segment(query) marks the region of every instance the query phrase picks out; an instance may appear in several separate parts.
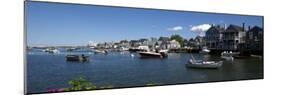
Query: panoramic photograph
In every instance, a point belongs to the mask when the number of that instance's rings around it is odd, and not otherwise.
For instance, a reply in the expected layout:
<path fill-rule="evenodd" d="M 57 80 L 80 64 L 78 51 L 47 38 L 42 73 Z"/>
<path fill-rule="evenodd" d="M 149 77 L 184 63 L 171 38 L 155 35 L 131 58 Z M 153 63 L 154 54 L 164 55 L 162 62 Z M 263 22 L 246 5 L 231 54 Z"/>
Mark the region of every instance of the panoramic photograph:
<path fill-rule="evenodd" d="M 119 88 L 142 87 L 197 83 L 259 79 L 263 79 L 264 75 L 263 48 L 264 35 L 263 22 L 263 16 L 211 13 L 153 9 L 149 9 L 122 7 L 77 4 L 57 3 L 45 2 L 25 1 L 25 36 L 26 40 L 25 57 L 25 85 L 26 93 L 30 94 L 35 93 L 46 93 L 111 89 Z"/>

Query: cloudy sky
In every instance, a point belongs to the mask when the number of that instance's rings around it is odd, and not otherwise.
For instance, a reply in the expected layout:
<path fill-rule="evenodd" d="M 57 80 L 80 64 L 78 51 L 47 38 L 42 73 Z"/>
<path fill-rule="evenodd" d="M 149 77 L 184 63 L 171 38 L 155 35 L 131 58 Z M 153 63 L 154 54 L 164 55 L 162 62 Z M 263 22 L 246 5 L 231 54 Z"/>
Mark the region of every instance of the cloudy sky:
<path fill-rule="evenodd" d="M 211 24 L 223 25 L 225 24 L 227 25 L 232 24 L 241 25 L 244 21 L 248 27 L 248 25 L 252 26 L 256 25 L 262 27 L 262 17 L 254 16 L 229 15 L 223 14 L 197 13 L 199 12 L 185 12 L 161 10 L 136 9 L 130 8 L 105 7 L 99 6 L 80 5 L 66 4 L 48 3 L 36 2 L 28 2 L 26 10 L 27 30 L 27 44 L 30 45 L 84 45 L 91 41 L 96 43 L 100 42 L 117 41 L 125 39 L 129 40 L 143 38 L 157 37 L 164 36 L 169 37 L 174 34 L 178 34 L 182 36 L 187 39 L 189 39 L 198 35 L 204 35 L 204 31 L 205 31 L 209 28 Z"/>

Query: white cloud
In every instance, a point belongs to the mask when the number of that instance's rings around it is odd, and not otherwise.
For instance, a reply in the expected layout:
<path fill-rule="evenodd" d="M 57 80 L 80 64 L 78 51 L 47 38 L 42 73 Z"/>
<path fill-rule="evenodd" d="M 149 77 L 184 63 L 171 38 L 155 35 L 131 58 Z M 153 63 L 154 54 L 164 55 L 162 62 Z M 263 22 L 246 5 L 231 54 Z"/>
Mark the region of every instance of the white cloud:
<path fill-rule="evenodd" d="M 179 31 L 183 30 L 183 27 L 181 26 L 174 26 L 176 27 L 168 28 L 169 31 Z"/>
<path fill-rule="evenodd" d="M 205 32 L 212 26 L 209 24 L 203 24 L 199 25 L 195 25 L 191 26 L 190 31 L 195 32 Z"/>

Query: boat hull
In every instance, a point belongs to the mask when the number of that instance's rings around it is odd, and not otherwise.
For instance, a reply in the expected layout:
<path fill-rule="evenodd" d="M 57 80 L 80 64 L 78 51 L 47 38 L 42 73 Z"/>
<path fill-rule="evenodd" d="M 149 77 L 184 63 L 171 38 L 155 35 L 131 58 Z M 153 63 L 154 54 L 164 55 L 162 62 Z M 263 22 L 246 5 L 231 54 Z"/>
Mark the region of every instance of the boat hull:
<path fill-rule="evenodd" d="M 199 68 L 204 69 L 217 69 L 221 67 L 223 62 L 222 61 L 210 63 L 208 64 L 201 63 L 199 62 L 189 61 L 186 65 L 188 67 L 193 68 L 197 68 L 201 69 Z"/>
<path fill-rule="evenodd" d="M 84 56 L 83 58 L 83 56 L 75 55 L 67 55 L 66 57 L 66 61 L 80 62 L 84 62 L 89 61 L 89 60 L 88 56 Z"/>
<path fill-rule="evenodd" d="M 164 53 L 153 53 L 143 52 L 139 52 L 140 57 L 143 58 L 166 58 L 168 55 Z"/>

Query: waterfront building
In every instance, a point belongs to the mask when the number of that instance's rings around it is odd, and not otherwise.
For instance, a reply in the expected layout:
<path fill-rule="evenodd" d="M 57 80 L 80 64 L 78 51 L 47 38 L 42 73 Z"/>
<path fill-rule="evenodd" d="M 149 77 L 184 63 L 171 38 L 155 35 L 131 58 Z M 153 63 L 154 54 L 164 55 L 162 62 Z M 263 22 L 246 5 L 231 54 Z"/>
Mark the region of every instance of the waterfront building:
<path fill-rule="evenodd" d="M 199 47 L 198 46 L 198 42 L 196 42 L 196 40 L 192 38 L 190 38 L 187 44 L 187 48 L 189 48 L 198 49 Z"/>
<path fill-rule="evenodd" d="M 130 46 L 130 45 L 129 41 L 125 40 L 121 40 L 118 45 L 118 47 L 123 48 L 129 48 Z"/>
<path fill-rule="evenodd" d="M 169 47 L 168 46 L 170 39 L 169 37 L 159 37 L 158 42 L 157 40 L 158 45 L 159 43 L 160 49 L 168 49 Z"/>
<path fill-rule="evenodd" d="M 246 34 L 246 39 L 247 49 L 256 50 L 262 50 L 263 48 L 263 41 L 262 43 L 263 39 L 263 28 L 256 26 L 255 25 L 252 29 L 249 25 L 248 30 Z"/>
<path fill-rule="evenodd" d="M 131 40 L 129 41 L 130 47 L 137 47 L 143 44 L 140 43 L 142 42 L 140 42 L 137 40 Z"/>
<path fill-rule="evenodd" d="M 222 31 L 223 37 L 222 35 L 223 44 L 222 49 L 229 50 L 236 50 L 240 49 L 238 47 L 240 44 L 240 46 L 244 46 L 245 42 L 245 37 L 246 39 L 245 34 L 246 36 L 245 27 L 244 29 L 245 25 L 245 24 L 244 22 L 241 28 L 241 26 L 233 25 L 229 25 L 227 29 L 223 32 Z"/>
<path fill-rule="evenodd" d="M 225 30 L 226 24 L 224 27 L 220 27 L 219 25 L 214 26 L 213 24 L 212 27 L 207 30 L 205 36 L 206 42 L 206 46 L 210 49 L 221 49 L 223 44 L 222 40 L 223 34 L 223 33 Z"/>
<path fill-rule="evenodd" d="M 179 49 L 181 46 L 179 42 L 175 40 L 170 40 L 172 41 L 169 41 L 167 45 L 167 49 Z"/>
<path fill-rule="evenodd" d="M 183 41 L 183 47 L 186 48 L 188 47 L 188 41 L 189 40 L 185 39 Z"/>
<path fill-rule="evenodd" d="M 197 36 L 195 37 L 195 41 L 196 45 L 195 43 L 196 47 L 201 48 L 203 45 L 204 47 L 206 43 L 205 42 L 205 37 L 201 36 Z"/>

